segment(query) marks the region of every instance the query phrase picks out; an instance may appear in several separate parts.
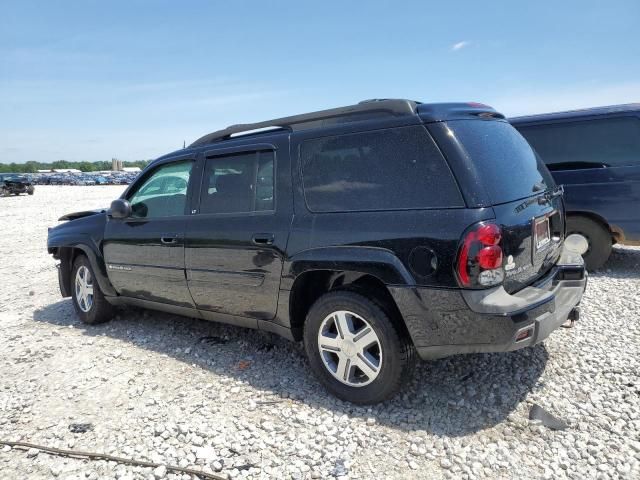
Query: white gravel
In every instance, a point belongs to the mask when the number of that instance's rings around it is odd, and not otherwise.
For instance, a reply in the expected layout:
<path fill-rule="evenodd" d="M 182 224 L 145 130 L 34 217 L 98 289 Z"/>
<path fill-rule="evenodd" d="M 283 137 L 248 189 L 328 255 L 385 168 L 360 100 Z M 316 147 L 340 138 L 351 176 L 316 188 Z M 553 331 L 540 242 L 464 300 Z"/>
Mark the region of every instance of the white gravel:
<path fill-rule="evenodd" d="M 312 377 L 300 346 L 258 332 L 153 312 L 125 309 L 115 321 L 91 328 L 78 322 L 69 299 L 60 299 L 53 259 L 46 254 L 46 231 L 62 213 L 105 206 L 122 191 L 122 187 L 38 187 L 34 195 L 0 199 L 0 440 L 18 440 L 49 446 L 99 452 L 206 470 L 234 478 L 430 478 L 640 478 L 640 248 L 616 248 L 604 271 L 592 275 L 582 307 L 583 319 L 572 329 L 560 329 L 543 345 L 513 353 L 461 356 L 420 365 L 408 389 L 394 400 L 372 408 L 356 407 L 329 396 Z M 40 451 L 0 448 L 0 479 L 121 479 L 190 478 L 166 470 L 52 456 Z M 534 402 L 570 424 L 565 431 L 552 431 L 527 417 Z M 71 423 L 92 423 L 86 433 L 71 433 Z"/>

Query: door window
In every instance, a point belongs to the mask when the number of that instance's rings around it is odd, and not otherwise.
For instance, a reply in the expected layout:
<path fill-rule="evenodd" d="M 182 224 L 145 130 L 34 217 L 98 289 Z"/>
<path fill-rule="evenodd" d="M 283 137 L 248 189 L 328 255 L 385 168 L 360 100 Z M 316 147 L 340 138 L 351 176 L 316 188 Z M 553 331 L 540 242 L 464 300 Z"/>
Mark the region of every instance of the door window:
<path fill-rule="evenodd" d="M 636 117 L 613 118 L 520 127 L 520 131 L 547 164 L 551 170 L 612 167 L 635 165 L 640 163 L 640 120 Z"/>
<path fill-rule="evenodd" d="M 314 212 L 330 212 L 429 208 L 464 206 L 463 201 L 454 178 L 436 144 L 423 126 L 404 127 L 311 139 L 302 143 L 301 155 L 305 199 L 310 210 Z"/>
<path fill-rule="evenodd" d="M 217 213 L 244 213 L 258 211 L 269 211 L 274 209 L 274 151 L 259 151 L 257 152 L 245 152 L 232 155 L 211 157 L 206 160 L 200 202 L 200 213 L 206 214 Z"/>
<path fill-rule="evenodd" d="M 129 197 L 132 209 L 132 216 L 136 218 L 153 218 L 185 215 L 188 183 L 192 166 L 192 161 L 184 161 L 159 166 Z"/>

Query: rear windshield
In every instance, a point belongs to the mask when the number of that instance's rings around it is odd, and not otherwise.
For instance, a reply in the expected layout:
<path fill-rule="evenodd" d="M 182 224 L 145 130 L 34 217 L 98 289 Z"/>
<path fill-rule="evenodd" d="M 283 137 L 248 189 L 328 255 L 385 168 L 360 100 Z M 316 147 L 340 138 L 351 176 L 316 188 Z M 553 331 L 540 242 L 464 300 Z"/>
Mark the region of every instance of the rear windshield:
<path fill-rule="evenodd" d="M 555 184 L 546 166 L 518 131 L 505 121 L 487 120 L 460 120 L 447 122 L 448 127 L 456 138 L 460 141 L 475 165 L 478 173 L 493 203 L 498 204 L 525 198 L 554 187 Z"/>

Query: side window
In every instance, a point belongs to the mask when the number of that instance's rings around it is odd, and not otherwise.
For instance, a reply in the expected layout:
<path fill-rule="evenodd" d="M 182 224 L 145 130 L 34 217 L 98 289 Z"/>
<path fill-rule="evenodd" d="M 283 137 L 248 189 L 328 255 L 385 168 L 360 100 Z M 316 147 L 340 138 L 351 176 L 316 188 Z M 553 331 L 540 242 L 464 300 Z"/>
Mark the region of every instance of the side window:
<path fill-rule="evenodd" d="M 424 126 L 411 126 L 390 129 L 320 138 L 304 141 L 301 147 L 301 159 L 305 197 L 309 210 L 316 212 L 328 212 L 457 207 L 465 206 L 454 178 L 445 160 Z"/>
<path fill-rule="evenodd" d="M 137 218 L 154 218 L 184 215 L 185 211 L 187 189 L 192 165 L 192 161 L 184 161 L 159 166 L 128 198 L 132 208 L 132 217 Z"/>
<path fill-rule="evenodd" d="M 610 167 L 640 164 L 640 120 L 636 117 L 621 117 L 614 118 L 521 127 L 519 130 L 551 170 Z"/>
<path fill-rule="evenodd" d="M 274 151 L 258 151 L 230 155 L 211 157 L 206 160 L 200 200 L 200 213 L 204 214 L 217 213 L 244 213 L 258 211 L 269 211 L 274 209 Z"/>

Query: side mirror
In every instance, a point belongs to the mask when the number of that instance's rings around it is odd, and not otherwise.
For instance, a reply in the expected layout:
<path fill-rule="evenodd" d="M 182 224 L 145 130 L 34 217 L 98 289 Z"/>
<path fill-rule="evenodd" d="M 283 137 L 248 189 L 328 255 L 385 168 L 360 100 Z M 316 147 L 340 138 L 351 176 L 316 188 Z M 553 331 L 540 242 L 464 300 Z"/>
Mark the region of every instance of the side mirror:
<path fill-rule="evenodd" d="M 113 218 L 117 219 L 121 219 L 129 217 L 132 213 L 132 209 L 130 204 L 127 200 L 121 199 L 117 199 L 112 202 L 110 208 L 107 213 L 107 215 Z"/>

